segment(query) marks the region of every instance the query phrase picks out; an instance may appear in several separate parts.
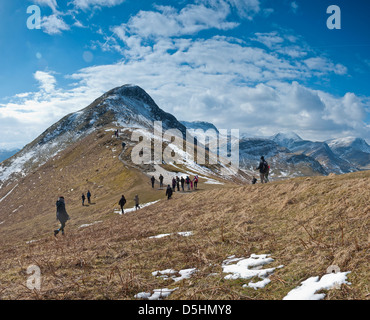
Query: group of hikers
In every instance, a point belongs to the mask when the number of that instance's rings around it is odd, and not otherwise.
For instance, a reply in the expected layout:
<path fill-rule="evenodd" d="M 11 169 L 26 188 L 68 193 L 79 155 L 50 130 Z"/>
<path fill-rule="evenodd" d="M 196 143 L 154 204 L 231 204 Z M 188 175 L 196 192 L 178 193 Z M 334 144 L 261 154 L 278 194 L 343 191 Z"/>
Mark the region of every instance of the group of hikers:
<path fill-rule="evenodd" d="M 88 200 L 88 204 L 91 204 L 91 193 L 88 189 L 87 194 L 87 196 L 86 194 Z M 86 198 L 83 192 L 81 197 L 82 201 L 82 206 L 84 206 L 85 200 Z"/>
<path fill-rule="evenodd" d="M 171 180 L 172 186 L 168 183 L 166 190 L 166 195 L 169 200 L 172 196 L 173 192 L 178 191 L 180 191 L 180 185 L 183 192 L 185 191 L 185 183 L 187 191 L 194 190 L 198 189 L 198 185 L 199 179 L 197 175 L 196 174 L 192 180 L 189 176 L 179 178 L 178 176 L 172 178 L 172 182 Z M 161 173 L 159 177 L 160 189 L 164 188 L 163 187 L 163 182 L 164 178 L 162 174 Z M 154 176 L 151 177 L 151 182 L 152 188 L 154 188 L 156 180 Z"/>
<path fill-rule="evenodd" d="M 192 180 L 189 176 L 179 178 L 178 176 L 172 178 L 172 188 L 170 184 L 167 185 L 166 192 L 167 199 L 170 199 L 177 188 L 177 191 L 180 191 L 180 185 L 182 191 L 185 191 L 185 183 L 187 186 L 187 190 L 189 191 L 197 188 L 199 179 L 196 174 Z M 64 197 L 60 196 L 56 202 L 57 212 L 56 216 L 59 221 L 61 225 L 59 229 L 54 230 L 55 237 L 60 231 L 64 236 L 64 230 L 66 223 L 70 218 L 66 210 Z M 269 176 L 270 167 L 263 155 L 260 159 L 259 166 L 254 170 L 259 170 L 261 183 L 265 183 L 269 182 L 268 176 Z M 118 203 L 121 209 L 122 215 L 124 212 L 124 206 L 127 202 L 123 194 Z M 136 194 L 134 198 L 135 204 L 135 210 L 140 209 L 139 198 Z M 160 174 L 159 179 L 161 190 L 163 187 L 163 182 L 164 178 L 162 174 Z M 91 204 L 91 193 L 88 189 L 87 195 L 88 203 Z M 153 189 L 156 181 L 154 176 L 151 176 L 151 183 Z M 82 203 L 83 207 L 86 198 L 84 194 L 82 194 Z M 253 176 L 252 184 L 257 183 L 257 179 Z"/>

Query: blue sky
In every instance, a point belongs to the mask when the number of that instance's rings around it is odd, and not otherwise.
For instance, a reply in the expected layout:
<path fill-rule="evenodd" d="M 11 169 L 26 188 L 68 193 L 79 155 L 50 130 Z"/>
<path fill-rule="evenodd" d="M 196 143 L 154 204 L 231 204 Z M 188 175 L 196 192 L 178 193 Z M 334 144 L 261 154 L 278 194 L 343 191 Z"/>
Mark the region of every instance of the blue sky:
<path fill-rule="evenodd" d="M 306 139 L 323 140 L 351 135 L 364 138 L 370 143 L 370 23 L 368 17 L 370 13 L 370 3 L 362 0 L 345 1 L 341 0 L 193 0 L 189 1 L 79 0 L 4 0 L 0 5 L 0 148 L 23 147 L 66 114 L 81 109 L 110 89 L 128 83 L 137 84 L 147 91 L 162 109 L 175 115 L 178 119 L 190 121 L 198 120 L 209 121 L 224 129 L 237 128 L 250 135 L 271 135 L 278 132 L 294 131 Z M 334 4 L 341 8 L 341 30 L 328 30 L 326 23 L 328 18 L 327 7 Z M 37 5 L 41 10 L 41 29 L 27 29 L 27 7 Z"/>

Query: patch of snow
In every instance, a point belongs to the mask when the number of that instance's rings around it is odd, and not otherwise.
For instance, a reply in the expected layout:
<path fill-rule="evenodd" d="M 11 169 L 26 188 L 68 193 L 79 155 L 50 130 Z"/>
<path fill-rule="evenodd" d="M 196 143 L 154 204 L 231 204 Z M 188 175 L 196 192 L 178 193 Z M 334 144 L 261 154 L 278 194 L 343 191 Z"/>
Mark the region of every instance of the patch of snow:
<path fill-rule="evenodd" d="M 154 288 L 153 293 L 147 292 L 141 292 L 135 295 L 134 297 L 140 299 L 157 300 L 161 300 L 162 298 L 166 298 L 174 291 L 179 288 L 170 289 L 166 288 L 162 288 L 164 289 L 155 289 Z"/>
<path fill-rule="evenodd" d="M 165 234 L 161 234 L 154 236 L 149 237 L 149 239 L 156 239 L 165 237 L 170 236 L 174 234 L 177 234 L 181 236 L 187 237 L 193 235 L 193 232 L 191 231 L 187 231 L 185 232 L 169 233 Z"/>
<path fill-rule="evenodd" d="M 8 192 L 4 197 L 0 199 L 0 203 L 13 192 L 13 191 L 18 185 L 17 183 L 16 186 L 12 187 L 14 188 Z"/>
<path fill-rule="evenodd" d="M 347 275 L 351 272 L 340 272 L 336 273 L 332 273 L 324 275 L 320 280 L 318 276 L 310 278 L 302 282 L 300 286 L 290 291 L 282 300 L 320 300 L 324 298 L 326 294 L 316 294 L 317 291 L 322 290 L 328 290 L 340 287 L 341 284 L 352 284 L 346 281 Z"/>
<path fill-rule="evenodd" d="M 101 223 L 103 221 L 95 221 L 95 222 L 88 224 L 84 224 L 79 226 L 79 228 L 84 228 L 94 225 L 98 223 Z"/>
<path fill-rule="evenodd" d="M 274 261 L 268 254 L 264 254 L 260 255 L 253 254 L 248 258 L 235 258 L 235 256 L 230 256 L 223 262 L 222 267 L 224 273 L 231 273 L 223 278 L 228 279 L 249 279 L 254 277 L 258 277 L 263 280 L 255 283 L 251 283 L 243 285 L 243 287 L 251 287 L 255 289 L 265 287 L 271 281 L 267 278 L 274 272 L 275 268 L 262 269 L 263 266 L 270 263 Z M 282 268 L 282 265 L 277 268 Z"/>

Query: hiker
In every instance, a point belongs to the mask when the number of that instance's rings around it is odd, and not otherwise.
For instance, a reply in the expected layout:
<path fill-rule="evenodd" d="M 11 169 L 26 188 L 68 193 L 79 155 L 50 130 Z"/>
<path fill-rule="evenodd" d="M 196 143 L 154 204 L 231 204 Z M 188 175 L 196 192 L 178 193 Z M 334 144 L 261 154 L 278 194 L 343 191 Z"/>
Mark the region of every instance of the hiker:
<path fill-rule="evenodd" d="M 257 180 L 253 175 L 252 184 L 256 184 Z"/>
<path fill-rule="evenodd" d="M 266 160 L 265 161 L 264 156 L 261 156 L 259 166 L 255 169 L 258 170 L 259 170 L 260 174 L 261 183 L 267 183 L 268 181 L 265 177 L 265 175 L 268 171 L 268 164 Z"/>
<path fill-rule="evenodd" d="M 163 188 L 163 180 L 164 178 L 162 174 L 160 174 L 159 178 L 160 184 L 160 188 Z"/>
<path fill-rule="evenodd" d="M 84 202 L 86 197 L 85 196 L 83 192 L 82 194 L 82 198 L 81 196 L 82 200 L 82 206 L 84 206 Z"/>
<path fill-rule="evenodd" d="M 166 196 L 168 197 L 168 201 L 171 197 L 173 192 L 171 186 L 168 184 L 166 191 Z"/>
<path fill-rule="evenodd" d="M 190 190 L 190 185 L 189 187 L 190 181 L 190 179 L 188 175 L 185 180 L 187 185 L 187 190 Z"/>
<path fill-rule="evenodd" d="M 197 174 L 194 178 L 194 188 L 197 189 L 198 182 L 198 178 Z"/>
<path fill-rule="evenodd" d="M 91 204 L 91 193 L 88 189 L 87 195 L 88 203 Z"/>
<path fill-rule="evenodd" d="M 182 176 L 180 180 L 182 191 L 184 191 L 184 188 L 185 180 Z"/>
<path fill-rule="evenodd" d="M 177 175 L 176 177 L 177 189 L 177 191 L 180 191 L 180 179 Z"/>
<path fill-rule="evenodd" d="M 139 200 L 138 194 L 137 196 L 136 194 L 134 199 L 135 203 L 135 210 L 140 209 Z"/>
<path fill-rule="evenodd" d="M 172 181 L 172 187 L 174 193 L 176 188 L 176 183 L 177 183 L 175 178 L 173 178 Z"/>
<path fill-rule="evenodd" d="M 57 211 L 56 215 L 57 219 L 61 223 L 61 227 L 59 229 L 55 230 L 54 231 L 54 236 L 55 236 L 61 231 L 62 231 L 62 235 L 64 235 L 64 230 L 66 222 L 70 219 L 65 207 L 65 201 L 63 196 L 60 196 L 57 201 L 56 203 Z"/>
<path fill-rule="evenodd" d="M 153 176 L 152 175 L 151 180 L 152 188 L 154 188 L 155 181 L 155 177 Z"/>
<path fill-rule="evenodd" d="M 124 210 L 123 208 L 126 202 L 126 200 L 123 194 L 121 198 L 122 199 L 120 199 L 118 204 L 120 205 L 122 214 L 124 214 Z"/>

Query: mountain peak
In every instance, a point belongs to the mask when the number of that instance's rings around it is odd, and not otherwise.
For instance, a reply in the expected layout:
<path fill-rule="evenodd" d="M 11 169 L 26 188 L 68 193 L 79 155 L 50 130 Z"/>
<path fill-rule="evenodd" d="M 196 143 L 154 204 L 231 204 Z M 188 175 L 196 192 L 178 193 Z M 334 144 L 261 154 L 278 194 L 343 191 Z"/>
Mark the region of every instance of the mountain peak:
<path fill-rule="evenodd" d="M 272 140 L 277 141 L 275 142 L 286 140 L 298 141 L 302 141 L 302 139 L 300 136 L 293 132 L 287 132 L 283 133 L 282 132 L 275 134 L 272 138 Z"/>

